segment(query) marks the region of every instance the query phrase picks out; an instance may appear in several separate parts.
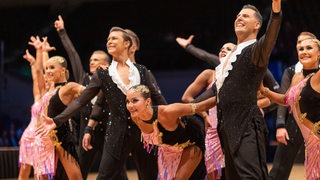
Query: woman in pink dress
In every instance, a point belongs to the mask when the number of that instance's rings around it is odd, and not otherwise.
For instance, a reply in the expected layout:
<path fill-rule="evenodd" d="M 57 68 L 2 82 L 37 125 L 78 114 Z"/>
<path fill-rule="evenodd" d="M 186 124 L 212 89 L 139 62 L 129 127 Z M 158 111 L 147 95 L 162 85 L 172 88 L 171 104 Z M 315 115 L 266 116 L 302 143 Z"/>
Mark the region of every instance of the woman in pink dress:
<path fill-rule="evenodd" d="M 55 49 L 49 45 L 46 38 L 41 42 L 39 37 L 34 37 L 32 36 L 30 40 L 29 44 L 35 47 L 37 55 L 37 61 L 26 49 L 26 54 L 22 57 L 30 63 L 32 76 L 33 80 L 33 89 L 34 103 L 31 108 L 31 120 L 28 126 L 24 131 L 20 140 L 19 147 L 19 162 L 20 170 L 18 180 L 28 179 L 31 171 L 31 166 L 33 166 L 36 179 L 47 179 L 54 176 L 54 156 L 49 155 L 54 153 L 54 149 L 52 141 L 48 138 L 42 138 L 36 137 L 35 132 L 40 120 L 39 118 L 42 111 L 47 105 L 48 101 L 48 96 L 50 96 L 50 93 L 46 93 L 49 89 L 49 83 L 44 81 L 43 70 L 43 57 L 45 60 L 47 52 Z M 40 159 L 41 155 L 45 155 L 43 159 Z"/>
<path fill-rule="evenodd" d="M 217 120 L 216 107 L 214 107 L 209 110 L 208 114 L 205 112 L 201 112 L 201 115 L 205 121 L 206 125 L 205 147 L 206 147 L 205 155 L 205 159 L 207 171 L 207 176 L 208 180 L 212 180 L 219 179 L 222 175 L 222 170 L 225 166 L 224 157 L 221 147 L 220 140 L 218 136 L 217 127 Z M 197 77 L 188 87 L 184 93 L 182 97 L 182 102 L 192 102 L 196 96 L 204 89 L 209 89 L 216 80 L 216 75 L 215 70 L 210 69 L 206 69 L 200 73 Z M 226 43 L 221 47 L 219 54 L 219 59 L 227 56 L 235 46 L 233 43 Z"/>
<path fill-rule="evenodd" d="M 162 180 L 185 179 L 192 179 L 197 180 L 204 179 L 206 175 L 206 171 L 203 157 L 205 147 L 204 142 L 204 131 L 199 120 L 190 115 L 207 110 L 215 105 L 216 100 L 215 96 L 204 101 L 197 103 L 175 103 L 167 105 L 152 106 L 150 91 L 145 85 L 137 85 L 132 87 L 127 93 L 127 107 L 134 122 L 141 130 L 145 147 L 148 151 L 152 148 L 156 148 L 158 152 L 158 179 Z"/>
<path fill-rule="evenodd" d="M 289 106 L 304 138 L 306 151 L 305 156 L 305 175 L 308 180 L 320 179 L 320 125 L 320 74 L 319 70 L 320 50 L 320 41 L 314 38 L 310 38 L 302 41 L 297 47 L 299 61 L 303 66 L 302 72 L 296 73 L 292 79 L 291 86 L 285 95 L 273 92 L 261 85 L 260 89 L 264 95 L 268 97 L 273 101 L 279 104 Z"/>

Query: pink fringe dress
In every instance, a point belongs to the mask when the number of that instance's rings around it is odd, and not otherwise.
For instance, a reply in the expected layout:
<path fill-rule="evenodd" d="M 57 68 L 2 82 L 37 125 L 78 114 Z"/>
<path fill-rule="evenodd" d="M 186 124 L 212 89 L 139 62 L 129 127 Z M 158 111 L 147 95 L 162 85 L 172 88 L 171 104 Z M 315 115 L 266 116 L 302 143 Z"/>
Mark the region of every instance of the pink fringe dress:
<path fill-rule="evenodd" d="M 301 114 L 299 104 L 300 95 L 301 91 L 309 78 L 305 78 L 304 80 L 295 86 L 291 87 L 287 94 L 286 95 L 286 104 L 289 105 L 296 121 L 304 138 L 305 144 L 305 175 L 308 180 L 311 180 L 320 179 L 320 138 L 315 135 L 314 131 L 310 130 L 303 122 L 305 119 L 306 114 Z M 314 128 L 320 128 L 318 127 L 318 123 L 314 123 Z"/>
<path fill-rule="evenodd" d="M 164 144 L 162 142 L 162 135 L 157 126 L 158 122 L 157 120 L 153 122 L 153 132 L 149 134 L 145 133 L 142 132 L 142 134 L 144 145 L 147 151 L 150 152 L 152 148 L 154 148 L 155 145 L 158 146 L 158 179 L 161 180 L 173 180 L 175 177 L 181 158 L 183 151 L 183 149 L 189 146 L 194 144 L 189 141 L 185 142 L 185 143 L 172 145 Z"/>
<path fill-rule="evenodd" d="M 221 146 L 219 136 L 218 138 L 217 125 L 218 121 L 217 116 L 217 110 L 216 106 L 209 110 L 209 116 L 210 122 L 208 122 L 210 126 L 208 128 L 206 132 L 205 143 L 206 150 L 205 153 L 205 160 L 207 171 L 208 174 L 213 172 L 217 170 L 218 171 L 220 176 L 222 175 L 221 168 L 225 168 L 225 161 Z M 208 87 L 209 89 L 212 85 L 212 82 Z"/>
<path fill-rule="evenodd" d="M 31 112 L 31 120 L 28 126 L 25 130 L 20 141 L 19 164 L 20 167 L 23 164 L 28 164 L 34 167 L 34 174 L 36 179 L 43 179 L 43 176 L 48 176 L 44 179 L 50 179 L 54 176 L 55 172 L 56 165 L 55 154 L 55 147 L 53 142 L 50 136 L 40 137 L 35 134 L 35 131 L 41 123 L 41 115 L 46 112 L 47 107 L 50 99 L 52 95 L 55 90 L 48 92 L 42 97 L 41 101 L 37 102 L 32 105 Z"/>

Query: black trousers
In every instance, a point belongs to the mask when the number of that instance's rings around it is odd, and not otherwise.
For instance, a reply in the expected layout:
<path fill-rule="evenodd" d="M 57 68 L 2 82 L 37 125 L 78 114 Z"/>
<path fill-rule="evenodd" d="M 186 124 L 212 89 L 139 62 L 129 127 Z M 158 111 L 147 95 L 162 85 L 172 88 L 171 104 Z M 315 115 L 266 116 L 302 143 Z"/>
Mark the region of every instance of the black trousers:
<path fill-rule="evenodd" d="M 273 164 L 272 168 L 269 175 L 269 179 L 272 180 L 286 180 L 289 178 L 295 158 L 299 150 L 303 145 L 304 144 L 304 140 L 299 128 L 296 123 L 294 119 L 290 120 L 287 120 L 287 129 L 290 139 L 291 140 L 287 141 L 287 145 L 285 145 L 281 143 L 279 143 L 274 157 Z"/>
<path fill-rule="evenodd" d="M 240 148 L 232 155 L 228 145 L 229 143 L 227 138 L 226 133 L 233 133 L 231 132 L 224 132 L 222 129 L 221 134 L 223 143 L 223 147 L 225 155 L 225 178 L 228 180 L 239 180 L 243 179 L 266 180 L 268 175 L 266 163 L 265 138 L 265 133 L 259 124 L 262 124 L 259 122 L 253 122 L 249 124 L 249 125 L 241 140 Z"/>
<path fill-rule="evenodd" d="M 105 131 L 101 131 L 99 127 L 93 132 L 93 136 L 91 140 L 91 144 L 93 147 L 91 150 L 87 151 L 84 150 L 82 146 L 83 132 L 83 130 L 80 134 L 78 151 L 79 163 L 83 179 L 87 179 L 88 173 L 90 170 L 95 159 L 96 160 L 101 160 L 104 145 L 104 141 Z"/>
<path fill-rule="evenodd" d="M 150 154 L 145 150 L 141 141 L 141 132 L 137 126 L 134 125 L 129 128 L 128 127 L 128 131 L 125 137 L 123 148 L 118 150 L 122 152 L 120 159 L 115 158 L 112 154 L 105 150 L 107 147 L 106 143 L 104 143 L 104 149 L 101 160 L 99 168 L 99 173 L 97 179 L 100 180 L 126 180 L 127 178 L 124 166 L 129 155 L 131 152 L 133 160 L 136 164 L 138 175 L 140 180 L 156 180 L 158 171 L 157 170 L 157 156 L 153 150 Z"/>

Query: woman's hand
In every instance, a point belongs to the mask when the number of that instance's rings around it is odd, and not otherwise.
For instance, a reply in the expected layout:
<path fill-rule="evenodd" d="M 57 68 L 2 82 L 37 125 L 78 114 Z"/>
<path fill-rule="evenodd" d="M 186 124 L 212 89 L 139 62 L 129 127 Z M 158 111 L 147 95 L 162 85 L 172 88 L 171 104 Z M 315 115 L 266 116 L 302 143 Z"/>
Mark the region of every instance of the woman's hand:
<path fill-rule="evenodd" d="M 40 126 L 36 130 L 36 135 L 45 136 L 47 136 L 50 132 L 50 131 L 55 129 L 56 128 L 56 124 L 54 123 L 53 119 L 43 114 L 42 117 L 43 121 L 44 120 Z"/>

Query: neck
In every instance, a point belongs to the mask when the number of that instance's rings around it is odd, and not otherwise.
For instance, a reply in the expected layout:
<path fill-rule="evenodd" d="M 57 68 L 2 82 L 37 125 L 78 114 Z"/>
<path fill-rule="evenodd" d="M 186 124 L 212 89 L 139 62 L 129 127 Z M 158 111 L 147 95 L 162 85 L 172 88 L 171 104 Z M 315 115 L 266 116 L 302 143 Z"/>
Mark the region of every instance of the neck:
<path fill-rule="evenodd" d="M 151 106 L 149 104 L 147 108 L 146 106 L 145 113 L 142 114 L 140 118 L 142 120 L 150 120 L 152 118 L 153 114 L 153 110 Z"/>

